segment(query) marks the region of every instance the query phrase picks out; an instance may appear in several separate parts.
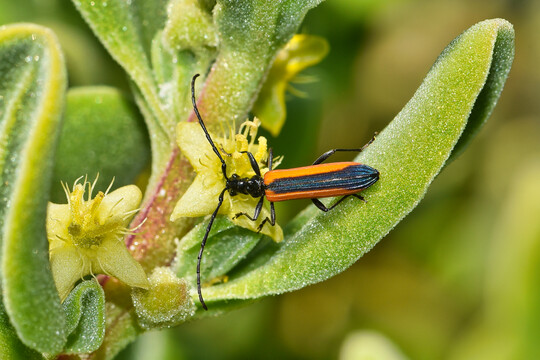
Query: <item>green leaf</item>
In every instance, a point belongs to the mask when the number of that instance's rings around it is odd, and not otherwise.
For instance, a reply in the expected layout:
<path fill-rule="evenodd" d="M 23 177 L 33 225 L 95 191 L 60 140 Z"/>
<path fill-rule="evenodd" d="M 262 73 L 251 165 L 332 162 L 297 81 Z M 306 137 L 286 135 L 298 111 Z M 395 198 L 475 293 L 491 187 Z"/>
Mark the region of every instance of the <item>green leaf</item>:
<path fill-rule="evenodd" d="M 497 45 L 493 48 L 492 59 L 492 67 L 490 70 L 484 86 L 478 96 L 472 110 L 465 128 L 454 149 L 448 162 L 453 160 L 462 153 L 490 116 L 500 96 L 512 64 L 514 56 L 514 33 L 501 31 L 497 37 Z"/>
<path fill-rule="evenodd" d="M 10 322 L 2 302 L 0 302 L 0 359 L 23 360 L 43 359 L 41 354 L 25 346 L 18 337 Z"/>
<path fill-rule="evenodd" d="M 271 2 L 263 0 L 249 0 L 240 2 L 232 0 L 218 0 L 214 11 L 215 21 L 218 25 L 223 46 L 245 52 L 256 52 L 262 54 L 275 51 L 286 43 L 296 31 L 308 10 L 318 5 L 323 0 L 287 0 L 276 2 Z M 258 48 L 247 48 L 253 45 L 258 45 Z"/>
<path fill-rule="evenodd" d="M 98 173 L 100 177 L 95 189 L 105 191 L 114 177 L 114 188 L 135 183 L 136 178 L 148 163 L 150 158 L 150 152 L 148 138 L 144 124 L 134 104 L 126 99 L 118 90 L 108 87 L 84 87 L 70 90 L 67 95 L 67 102 L 64 117 L 64 122 L 60 135 L 53 175 L 51 202 L 65 203 L 66 196 L 60 183 L 62 181 L 66 182 L 71 186 L 77 178 L 87 174 L 89 179 L 94 179 Z"/>
<path fill-rule="evenodd" d="M 202 283 L 218 278 L 226 274 L 245 258 L 250 251 L 257 245 L 263 235 L 257 234 L 244 228 L 236 226 L 226 217 L 219 216 L 214 222 L 205 247 L 205 252 L 201 262 L 201 279 Z M 180 277 L 184 278 L 194 286 L 196 283 L 196 268 L 197 258 L 200 248 L 200 244 L 208 225 L 208 221 L 204 221 L 200 223 L 185 236 L 178 245 L 176 263 L 176 274 Z"/>
<path fill-rule="evenodd" d="M 88 353 L 97 350 L 102 343 L 105 333 L 105 299 L 103 290 L 96 280 L 90 280 L 82 282 L 73 289 L 62 305 L 66 314 L 68 339 L 64 351 L 66 353 Z"/>
<path fill-rule="evenodd" d="M 379 182 L 363 193 L 368 203 L 361 202 L 354 198 L 349 199 L 328 213 L 322 213 L 312 206 L 303 211 L 286 229 L 285 242 L 269 257 L 265 254 L 266 259 L 263 265 L 247 273 L 243 272 L 228 282 L 205 289 L 205 298 L 207 302 L 230 299 L 247 299 L 294 290 L 326 279 L 346 269 L 368 251 L 417 205 L 426 192 L 429 185 L 445 164 L 462 134 L 472 114 L 488 114 L 501 91 L 512 62 L 514 51 L 513 41 L 514 35 L 512 25 L 505 20 L 495 19 L 478 23 L 454 40 L 440 56 L 411 100 L 389 125 L 379 135 L 373 144 L 357 157 L 357 161 L 370 165 L 379 170 L 381 175 Z"/>
<path fill-rule="evenodd" d="M 167 130 L 172 127 L 171 118 L 162 105 L 158 95 L 158 88 L 151 67 L 151 55 L 152 41 L 158 30 L 164 26 L 166 19 L 166 1 L 134 1 L 114 0 L 98 1 L 72 0 L 94 32 L 115 60 L 124 68 L 136 85 L 150 106 L 152 114 L 147 120 L 149 129 L 156 138 L 156 144 L 170 141 Z"/>
<path fill-rule="evenodd" d="M 64 62 L 57 40 L 52 32 L 42 27 L 28 24 L 20 24 L 0 28 L 0 129 L 0 233 L 2 244 L 2 257 L 1 261 L 3 296 L 6 309 L 12 323 L 23 343 L 39 351 L 54 354 L 61 350 L 66 339 L 64 328 L 64 316 L 49 267 L 48 241 L 46 237 L 45 222 L 53 159 L 66 85 L 66 76 Z"/>

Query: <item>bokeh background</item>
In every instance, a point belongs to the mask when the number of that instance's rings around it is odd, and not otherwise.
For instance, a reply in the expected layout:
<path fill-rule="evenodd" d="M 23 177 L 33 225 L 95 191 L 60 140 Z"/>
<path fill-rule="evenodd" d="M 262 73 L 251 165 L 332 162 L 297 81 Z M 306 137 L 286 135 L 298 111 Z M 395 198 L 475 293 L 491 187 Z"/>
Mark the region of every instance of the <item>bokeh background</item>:
<path fill-rule="evenodd" d="M 307 15 L 300 32 L 324 36 L 330 44 L 330 53 L 321 64 L 302 73 L 315 77 L 317 82 L 294 85 L 307 94 L 307 98 L 289 97 L 287 122 L 278 138 L 268 138 L 276 153 L 286 155 L 282 167 L 308 164 L 324 151 L 336 147 L 359 147 L 393 118 L 413 94 L 437 56 L 449 42 L 467 28 L 484 19 L 502 17 L 513 23 L 516 31 L 516 57 L 506 86 L 491 118 L 463 155 L 447 166 L 434 182 L 420 205 L 370 252 L 345 272 L 323 283 L 292 293 L 265 299 L 218 318 L 209 318 L 172 329 L 146 334 L 119 355 L 119 359 L 496 359 L 540 359 L 540 4 L 538 0 L 328 0 Z M 66 55 L 71 86 L 110 84 L 129 93 L 125 75 L 104 50 L 68 0 L 3 0 L 0 4 L 0 23 L 33 22 L 52 28 L 59 37 Z M 285 222 L 307 204 L 300 201 L 280 205 L 277 210 L 280 222 Z"/>

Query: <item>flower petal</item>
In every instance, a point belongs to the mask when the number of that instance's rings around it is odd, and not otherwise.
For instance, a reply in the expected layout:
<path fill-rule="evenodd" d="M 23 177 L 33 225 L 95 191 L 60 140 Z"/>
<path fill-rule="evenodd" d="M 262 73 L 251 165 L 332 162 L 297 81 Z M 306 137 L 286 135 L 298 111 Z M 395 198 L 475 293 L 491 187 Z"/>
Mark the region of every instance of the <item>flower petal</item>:
<path fill-rule="evenodd" d="M 197 173 L 220 168 L 220 162 L 218 157 L 214 153 L 203 131 L 198 123 L 190 122 L 191 123 L 181 122 L 177 125 L 177 131 L 176 135 L 177 139 L 177 143 L 184 156 L 186 157 Z"/>
<path fill-rule="evenodd" d="M 122 219 L 122 224 L 127 225 L 132 216 L 125 216 L 134 210 L 136 210 L 142 199 L 142 194 L 139 188 L 134 185 L 127 185 L 129 186 L 124 186 L 106 195 L 103 199 L 99 208 L 99 219 L 101 224 L 103 224 L 107 221 L 116 221 L 116 219 L 111 219 L 112 216 Z"/>
<path fill-rule="evenodd" d="M 48 202 L 46 226 L 49 236 L 49 247 L 50 251 L 58 247 L 64 246 L 64 241 L 61 239 L 69 239 L 68 226 L 71 220 L 71 212 L 68 204 L 55 204 Z"/>
<path fill-rule="evenodd" d="M 142 267 L 132 256 L 123 242 L 115 237 L 110 237 L 103 240 L 103 242 L 96 251 L 96 256 L 92 262 L 93 270 L 97 273 L 104 273 L 114 277 L 130 286 L 148 289 L 149 285 L 145 272 Z"/>
<path fill-rule="evenodd" d="M 197 174 L 193 182 L 181 198 L 177 203 L 171 215 L 171 221 L 175 221 L 181 217 L 198 217 L 207 215 L 214 212 L 218 204 L 218 197 L 224 187 L 223 182 L 218 182 L 210 175 L 205 172 Z M 220 210 L 220 213 L 227 212 L 229 208 L 227 200 L 226 202 L 225 200 Z"/>
<path fill-rule="evenodd" d="M 90 264 L 85 264 L 81 255 L 77 250 L 75 246 L 69 245 L 59 246 L 50 251 L 50 261 L 51 269 L 57 290 L 62 301 L 66 298 L 76 282 L 89 272 L 84 270 Z"/>
<path fill-rule="evenodd" d="M 278 54 L 269 72 L 266 80 L 253 107 L 253 112 L 257 117 L 261 119 L 263 127 L 271 132 L 274 136 L 278 135 L 285 121 L 286 116 L 285 93 L 288 88 L 290 89 L 289 82 L 294 82 L 296 75 L 306 68 L 316 64 L 322 60 L 330 50 L 327 41 L 323 38 L 317 36 L 302 34 L 296 34 L 289 42 Z"/>

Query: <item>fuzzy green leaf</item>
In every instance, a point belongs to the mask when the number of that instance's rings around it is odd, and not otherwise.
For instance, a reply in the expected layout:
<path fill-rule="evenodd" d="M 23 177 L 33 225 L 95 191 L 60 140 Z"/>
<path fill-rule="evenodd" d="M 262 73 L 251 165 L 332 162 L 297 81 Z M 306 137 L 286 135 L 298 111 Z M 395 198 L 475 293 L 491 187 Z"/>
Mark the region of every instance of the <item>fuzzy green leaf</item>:
<path fill-rule="evenodd" d="M 215 12 L 216 23 L 218 24 L 222 42 L 224 46 L 244 52 L 256 52 L 262 54 L 275 51 L 289 40 L 296 31 L 308 10 L 318 5 L 323 0 L 288 0 L 273 2 L 262 0 L 249 0 L 240 2 L 232 0 L 218 0 Z M 257 45 L 255 48 L 250 46 Z"/>
<path fill-rule="evenodd" d="M 54 169 L 51 197 L 51 201 L 57 203 L 64 203 L 66 195 L 60 185 L 60 181 L 66 182 L 71 186 L 76 179 L 87 174 L 89 179 L 94 179 L 98 173 L 100 178 L 94 189 L 104 191 L 114 177 L 114 188 L 134 183 L 136 177 L 148 163 L 150 156 L 148 138 L 144 124 L 134 104 L 129 101 L 116 89 L 107 87 L 85 87 L 70 90 L 67 95 L 67 101 L 64 117 L 64 123 L 61 131 Z"/>
<path fill-rule="evenodd" d="M 477 97 L 465 128 L 454 149 L 448 162 L 453 160 L 463 152 L 470 142 L 490 116 L 499 98 L 509 73 L 514 56 L 514 39 L 513 32 L 500 31 L 497 36 L 497 43 L 493 50 L 491 62 L 492 64 L 488 76 L 482 89 Z M 445 51 L 450 51 L 451 47 L 450 45 Z M 441 57 L 445 56 L 443 51 Z"/>
<path fill-rule="evenodd" d="M 41 354 L 25 346 L 18 337 L 14 329 L 10 323 L 2 302 L 0 302 L 0 359 L 23 360 L 43 359 Z"/>
<path fill-rule="evenodd" d="M 429 185 L 445 164 L 462 134 L 472 114 L 489 114 L 501 91 L 512 62 L 514 51 L 512 25 L 505 20 L 495 19 L 478 23 L 454 40 L 440 56 L 411 100 L 368 149 L 358 156 L 357 161 L 373 166 L 381 172 L 380 181 L 363 193 L 367 201 L 367 205 L 352 197 L 328 213 L 322 213 L 312 206 L 300 214 L 286 229 L 285 242 L 269 257 L 265 253 L 265 263 L 254 270 L 240 273 L 229 282 L 204 289 L 204 295 L 207 302 L 231 299 L 247 299 L 294 290 L 326 279 L 346 269 L 371 248 L 417 205 L 426 192 Z"/>
<path fill-rule="evenodd" d="M 116 61 L 124 68 L 136 85 L 148 104 L 152 114 L 147 120 L 149 129 L 157 138 L 156 143 L 169 141 L 167 129 L 172 128 L 171 120 L 160 101 L 158 93 L 158 88 L 151 67 L 151 54 L 152 42 L 157 32 L 164 26 L 166 19 L 166 1 L 128 1 L 118 0 L 98 1 L 72 0 L 94 32 Z"/>
<path fill-rule="evenodd" d="M 62 305 L 66 314 L 67 329 L 68 337 L 67 343 L 64 349 L 64 353 L 88 353 L 97 350 L 102 343 L 105 333 L 105 299 L 103 290 L 96 280 L 84 281 L 74 288 Z"/>
<path fill-rule="evenodd" d="M 279 1 L 251 0 L 241 1 L 221 0 L 216 3 L 213 14 L 220 41 L 219 53 L 205 84 L 205 90 L 199 100 L 203 113 L 209 122 L 217 121 L 227 123 L 234 121 L 238 123 L 244 120 L 257 97 L 259 91 L 276 55 L 277 51 L 289 41 L 295 33 L 308 10 L 318 5 L 323 0 L 289 0 Z"/>
<path fill-rule="evenodd" d="M 64 61 L 56 38 L 49 29 L 29 24 L 19 24 L 0 28 L 0 129 L 0 223 L 2 247 L 1 260 L 3 300 L 12 324 L 23 343 L 39 351 L 54 354 L 61 350 L 66 339 L 64 331 L 64 316 L 49 267 L 48 243 L 45 228 L 46 213 L 54 153 L 63 103 L 66 80 Z"/>
<path fill-rule="evenodd" d="M 227 217 L 218 217 L 215 221 L 208 238 L 201 264 L 201 281 L 205 283 L 226 274 L 240 262 L 258 243 L 263 235 L 256 234 L 244 228 L 236 226 Z M 194 285 L 196 278 L 196 267 L 197 257 L 200 247 L 200 242 L 206 230 L 208 222 L 204 221 L 199 224 L 187 235 L 182 240 L 177 247 L 176 270 L 177 275 L 184 278 L 189 281 Z"/>

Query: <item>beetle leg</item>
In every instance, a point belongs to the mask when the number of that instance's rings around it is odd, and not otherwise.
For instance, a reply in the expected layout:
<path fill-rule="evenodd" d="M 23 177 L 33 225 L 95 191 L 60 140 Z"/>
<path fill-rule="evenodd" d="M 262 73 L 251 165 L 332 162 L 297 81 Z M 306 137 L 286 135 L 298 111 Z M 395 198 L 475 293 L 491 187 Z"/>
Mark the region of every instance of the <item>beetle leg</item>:
<path fill-rule="evenodd" d="M 312 165 L 316 165 L 321 163 L 323 162 L 335 153 L 338 152 L 361 152 L 365 149 L 375 140 L 375 135 L 370 141 L 361 148 L 357 149 L 333 149 L 328 151 L 324 153 L 318 158 L 314 161 Z"/>
<path fill-rule="evenodd" d="M 339 204 L 344 200 L 350 196 L 353 196 L 365 202 L 367 202 L 361 195 L 357 194 L 350 194 L 344 196 L 336 202 L 336 203 L 329 207 L 327 207 L 318 199 L 311 199 L 315 206 L 321 210 L 325 212 L 327 212 L 331 210 Z"/>
<path fill-rule="evenodd" d="M 226 187 L 220 194 L 218 198 L 218 204 L 211 217 L 209 222 L 204 236 L 202 241 L 197 260 L 197 271 L 196 269 L 197 277 L 197 289 L 200 302 L 204 310 L 208 309 L 205 302 L 202 294 L 201 285 L 201 262 L 204 251 L 205 245 L 210 232 L 214 221 L 221 206 L 223 202 L 224 193 L 227 189 Z"/>
<path fill-rule="evenodd" d="M 275 226 L 276 220 L 274 204 L 273 202 L 270 202 L 270 206 L 271 210 L 270 218 L 266 217 L 261 223 L 258 227 L 258 231 L 259 233 L 262 229 L 265 223 L 268 223 L 266 222 L 270 221 L 271 226 Z"/>
<path fill-rule="evenodd" d="M 242 151 L 239 153 L 245 153 L 247 154 L 252 168 L 256 175 L 261 176 L 261 174 L 259 166 L 256 160 L 251 152 L 247 151 Z"/>
<path fill-rule="evenodd" d="M 238 213 L 232 218 L 235 219 L 241 216 L 245 216 L 246 217 L 252 221 L 256 221 L 258 218 L 260 214 L 262 207 L 264 199 L 264 197 L 261 197 L 255 208 L 255 211 L 253 216 L 250 216 L 249 214 L 241 212 L 242 213 Z"/>

